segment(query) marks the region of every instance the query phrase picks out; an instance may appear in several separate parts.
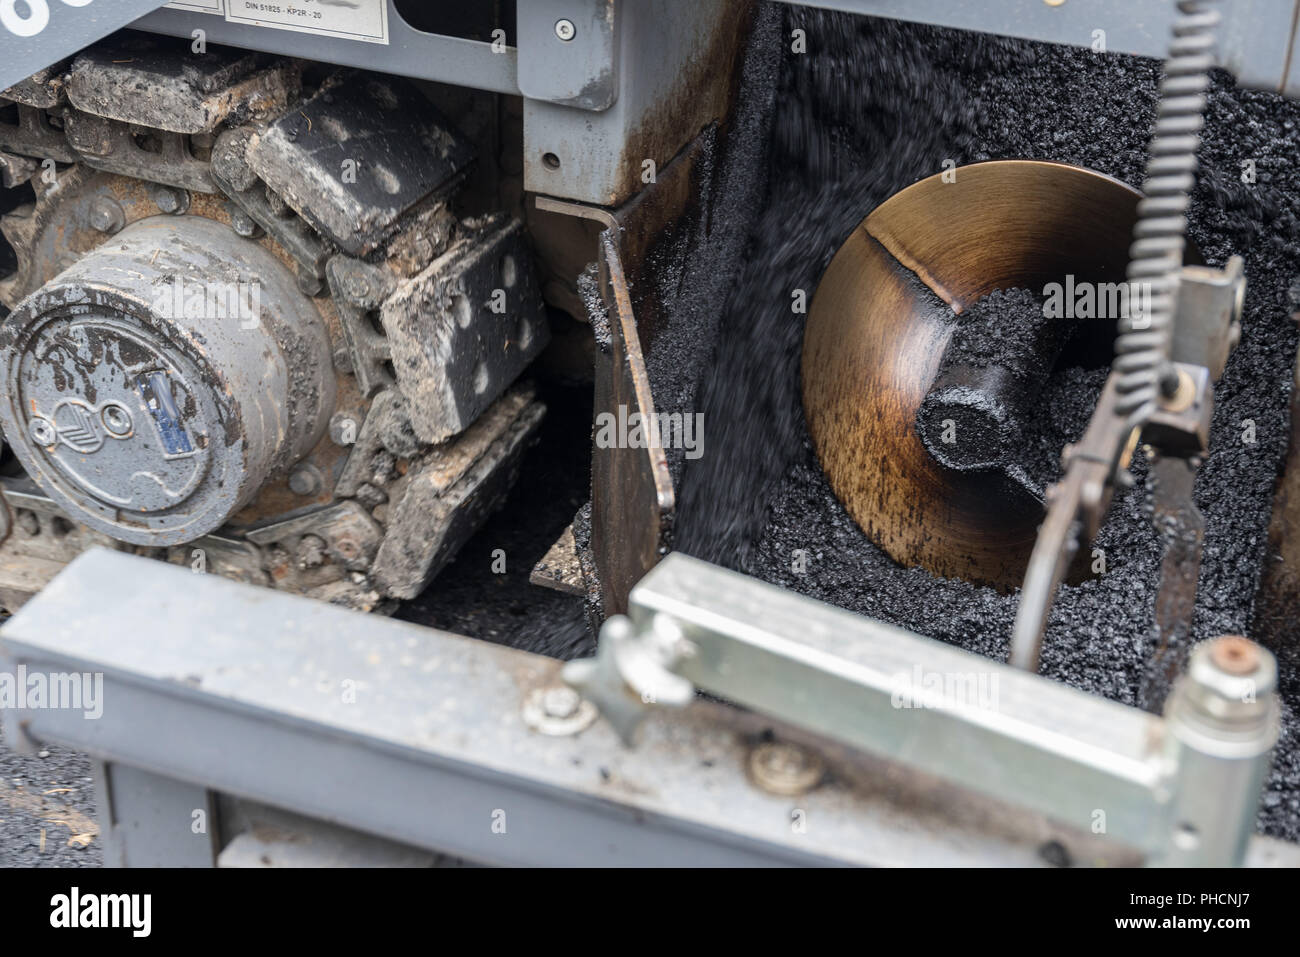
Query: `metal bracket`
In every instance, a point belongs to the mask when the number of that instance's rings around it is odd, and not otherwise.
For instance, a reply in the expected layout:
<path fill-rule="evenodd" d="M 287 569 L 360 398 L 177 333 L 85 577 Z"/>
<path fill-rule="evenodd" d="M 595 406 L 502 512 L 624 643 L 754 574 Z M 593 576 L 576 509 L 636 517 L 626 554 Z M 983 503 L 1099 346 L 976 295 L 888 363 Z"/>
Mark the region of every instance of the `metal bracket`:
<path fill-rule="evenodd" d="M 568 664 L 563 676 L 596 702 L 625 739 L 664 688 L 670 705 L 680 703 L 685 681 L 716 695 L 858 748 L 964 784 L 1074 826 L 1087 827 L 1104 808 L 1106 834 L 1143 851 L 1150 863 L 1240 865 L 1254 824 L 1262 782 L 1278 732 L 1275 661 L 1265 649 L 1235 636 L 1198 646 L 1161 719 L 994 661 L 844 611 L 682 555 L 672 553 L 632 591 L 629 618 L 608 621 L 596 660 Z"/>
<path fill-rule="evenodd" d="M 1012 638 L 1011 663 L 1036 672 L 1048 613 L 1065 572 L 1081 544 L 1094 539 L 1104 519 L 1115 484 L 1132 484 L 1128 468 L 1139 434 L 1116 411 L 1116 374 L 1111 375 L 1081 441 L 1063 451 L 1064 476 L 1048 490 L 1049 512 L 1039 531 L 1024 582 Z M 1234 255 L 1223 269 L 1188 265 L 1181 270 L 1170 354 L 1180 384 L 1175 395 L 1162 397 L 1159 406 L 1142 429 L 1143 438 L 1159 450 L 1179 457 L 1199 456 L 1208 449 L 1214 382 L 1222 372 L 1228 355 L 1239 339 L 1245 288 L 1243 261 Z M 1176 509 L 1190 516 L 1195 506 L 1166 500 L 1161 504 L 1166 514 Z M 1174 574 L 1171 568 L 1162 580 L 1195 582 L 1195 569 Z M 1190 617 L 1192 596 L 1180 595 L 1178 601 L 1187 605 L 1179 615 Z M 1165 601 L 1165 620 L 1173 622 L 1171 606 Z M 1194 554 L 1199 568 L 1199 546 Z"/>
<path fill-rule="evenodd" d="M 618 39 L 616 31 L 616 5 L 614 0 L 532 0 L 519 5 L 517 16 L 519 47 L 518 79 L 521 93 L 526 97 L 590 111 L 602 111 L 613 105 L 618 93 Z"/>

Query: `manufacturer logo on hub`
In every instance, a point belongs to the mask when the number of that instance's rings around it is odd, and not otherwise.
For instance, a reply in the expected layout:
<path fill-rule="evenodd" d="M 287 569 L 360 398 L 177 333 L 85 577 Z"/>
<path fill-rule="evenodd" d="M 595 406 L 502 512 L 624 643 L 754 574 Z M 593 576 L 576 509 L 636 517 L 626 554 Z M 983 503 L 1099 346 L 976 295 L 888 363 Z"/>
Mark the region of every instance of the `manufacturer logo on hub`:
<path fill-rule="evenodd" d="M 133 422 L 129 410 L 119 402 L 110 399 L 95 407 L 81 398 L 66 398 L 59 401 L 50 415 L 33 414 L 28 421 L 29 436 L 36 445 L 50 449 L 61 443 L 79 454 L 90 454 L 99 450 L 108 438 L 122 440 L 130 437 L 133 432 Z"/>

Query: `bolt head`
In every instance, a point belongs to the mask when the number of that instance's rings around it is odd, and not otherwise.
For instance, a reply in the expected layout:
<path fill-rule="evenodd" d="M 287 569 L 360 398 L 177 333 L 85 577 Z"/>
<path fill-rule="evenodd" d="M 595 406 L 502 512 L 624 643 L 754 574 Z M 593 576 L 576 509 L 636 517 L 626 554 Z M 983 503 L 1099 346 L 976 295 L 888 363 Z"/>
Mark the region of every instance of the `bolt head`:
<path fill-rule="evenodd" d="M 787 742 L 763 742 L 751 752 L 749 766 L 754 782 L 763 789 L 771 793 L 787 796 L 797 796 L 811 790 L 819 784 L 824 774 L 824 764 L 821 758 L 809 749 Z"/>
<path fill-rule="evenodd" d="M 153 198 L 160 211 L 166 214 L 181 215 L 188 210 L 190 203 L 190 198 L 187 191 L 165 186 L 159 186 L 153 190 Z"/>
<path fill-rule="evenodd" d="M 119 204 L 112 200 L 101 197 L 94 202 L 91 210 L 90 219 L 92 227 L 99 232 L 115 233 L 121 230 L 125 224 L 125 216 Z"/>
<path fill-rule="evenodd" d="M 297 277 L 297 283 L 300 290 L 306 295 L 310 297 L 315 297 L 321 294 L 323 290 L 323 284 L 320 278 L 306 271 L 301 271 Z"/>
<path fill-rule="evenodd" d="M 132 422 L 129 412 L 121 405 L 114 404 L 105 406 L 101 414 L 101 418 L 105 427 L 109 433 L 117 437 L 124 437 L 130 433 L 132 426 Z"/>
<path fill-rule="evenodd" d="M 355 443 L 359 433 L 360 427 L 356 417 L 346 412 L 336 412 L 329 421 L 329 433 L 331 440 L 337 445 L 346 447 Z"/>
<path fill-rule="evenodd" d="M 258 224 L 249 216 L 242 211 L 231 211 L 231 226 L 236 234 L 245 238 L 255 238 L 260 231 Z"/>
<path fill-rule="evenodd" d="M 565 17 L 556 21 L 554 28 L 556 36 L 562 41 L 567 42 L 573 40 L 576 34 L 576 28 L 573 22 Z"/>
<path fill-rule="evenodd" d="M 1259 645 L 1241 636 L 1230 635 L 1222 636 L 1211 643 L 1210 656 L 1213 663 L 1221 670 L 1232 675 L 1241 675 L 1250 674 L 1258 670 L 1261 660 Z"/>
<path fill-rule="evenodd" d="M 297 466 L 291 473 L 289 479 L 289 488 L 296 494 L 304 496 L 311 496 L 319 493 L 323 485 L 323 479 L 321 473 L 316 467 L 309 464 Z"/>
<path fill-rule="evenodd" d="M 566 686 L 558 686 L 545 690 L 543 697 L 543 707 L 547 716 L 555 718 L 567 718 L 576 713 L 581 703 L 581 698 L 575 690 Z"/>
<path fill-rule="evenodd" d="M 1224 636 L 1201 644 L 1192 649 L 1186 669 L 1166 704 L 1166 716 L 1175 715 L 1183 720 L 1214 728 L 1219 732 L 1238 731 L 1246 733 L 1268 721 L 1274 709 L 1277 680 L 1276 658 L 1264 648 L 1239 636 Z"/>
<path fill-rule="evenodd" d="M 567 736 L 577 734 L 593 723 L 598 715 L 597 707 L 590 701 L 584 700 L 577 691 L 566 686 L 555 686 L 535 688 L 527 694 L 523 703 L 522 714 L 525 724 L 535 731 L 548 736 Z"/>

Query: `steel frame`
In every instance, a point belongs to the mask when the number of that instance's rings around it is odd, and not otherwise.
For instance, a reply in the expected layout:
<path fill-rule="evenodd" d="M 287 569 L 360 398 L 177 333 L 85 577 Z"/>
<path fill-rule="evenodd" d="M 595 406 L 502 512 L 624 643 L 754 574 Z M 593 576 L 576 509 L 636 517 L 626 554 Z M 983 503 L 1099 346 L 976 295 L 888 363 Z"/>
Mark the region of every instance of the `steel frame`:
<path fill-rule="evenodd" d="M 213 807 L 213 796 L 280 807 L 321 822 L 475 862 L 518 865 L 1041 864 L 1044 845 L 1079 863 L 1132 864 L 1142 855 L 1112 839 L 946 781 L 901 762 L 883 760 L 764 717 L 706 701 L 652 714 L 641 727 L 639 747 L 627 750 L 607 722 L 598 721 L 575 736 L 551 737 L 530 729 L 521 713 L 529 691 L 558 685 L 557 661 L 106 550 L 84 553 L 0 630 L 0 669 L 50 673 L 92 672 L 104 675 L 104 714 L 90 721 L 80 711 L 37 708 L 4 711 L 6 737 L 21 748 L 56 743 L 86 751 L 109 768 L 100 798 L 111 863 L 213 863 L 220 843 L 193 831 L 194 810 Z M 820 753 L 829 771 L 821 786 L 795 797 L 768 793 L 755 784 L 748 766 L 753 746 L 774 737 Z M 1022 674 L 1045 712 L 1053 702 L 1083 707 L 1077 692 Z M 1273 863 L 1300 858 L 1293 847 L 1255 838 L 1246 863 Z M 925 643 L 926 653 L 964 654 Z M 217 821 L 222 843 L 235 838 Z"/>

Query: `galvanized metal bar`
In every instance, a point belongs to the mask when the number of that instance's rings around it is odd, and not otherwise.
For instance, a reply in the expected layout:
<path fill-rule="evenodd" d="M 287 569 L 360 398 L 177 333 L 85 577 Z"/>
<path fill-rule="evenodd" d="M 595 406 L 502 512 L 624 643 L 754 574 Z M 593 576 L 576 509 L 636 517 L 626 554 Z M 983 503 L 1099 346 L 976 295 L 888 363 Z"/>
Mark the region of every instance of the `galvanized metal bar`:
<path fill-rule="evenodd" d="M 630 618 L 643 629 L 659 614 L 674 620 L 697 650 L 674 670 L 701 688 L 795 724 L 1041 812 L 1080 829 L 1092 826 L 1101 810 L 1108 834 L 1152 852 L 1162 845 L 1168 830 L 1162 782 L 1166 771 L 1158 746 L 1163 726 L 1158 718 L 988 659 L 855 615 L 676 553 L 662 560 L 630 594 Z"/>
<path fill-rule="evenodd" d="M 2 712 L 8 730 L 86 750 L 100 759 L 472 861 L 523 865 L 1042 864 L 1037 848 L 1047 840 L 1060 842 L 1075 860 L 1133 864 L 1137 859 L 1100 835 L 1068 831 L 1038 816 L 896 766 L 887 767 L 828 741 L 810 738 L 831 771 L 819 788 L 793 798 L 757 789 L 747 774 L 751 748 L 768 734 L 798 735 L 767 719 L 703 701 L 647 720 L 639 749 L 625 750 L 608 724 L 599 721 L 576 736 L 550 737 L 529 729 L 520 712 L 529 691 L 558 683 L 559 662 L 115 552 L 93 551 L 82 555 L 0 630 L 0 669 L 103 674 L 103 714 L 93 721 L 72 709 L 29 708 Z"/>

